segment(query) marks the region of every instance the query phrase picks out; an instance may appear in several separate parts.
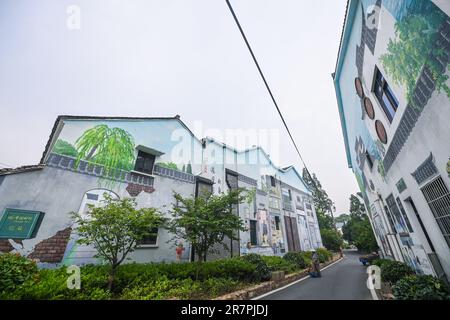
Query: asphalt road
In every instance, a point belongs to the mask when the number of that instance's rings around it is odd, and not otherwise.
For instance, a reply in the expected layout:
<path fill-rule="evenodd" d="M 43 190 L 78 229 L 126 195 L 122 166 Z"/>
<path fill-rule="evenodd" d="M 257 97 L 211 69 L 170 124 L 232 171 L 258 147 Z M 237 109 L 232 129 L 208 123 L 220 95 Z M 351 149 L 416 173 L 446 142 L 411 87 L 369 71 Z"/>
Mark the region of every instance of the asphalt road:
<path fill-rule="evenodd" d="M 371 300 L 372 298 L 369 290 L 366 285 L 367 278 L 366 269 L 358 260 L 359 256 L 358 252 L 346 251 L 344 255 L 344 259 L 322 271 L 322 278 L 308 278 L 293 285 L 264 297 L 260 300 Z"/>

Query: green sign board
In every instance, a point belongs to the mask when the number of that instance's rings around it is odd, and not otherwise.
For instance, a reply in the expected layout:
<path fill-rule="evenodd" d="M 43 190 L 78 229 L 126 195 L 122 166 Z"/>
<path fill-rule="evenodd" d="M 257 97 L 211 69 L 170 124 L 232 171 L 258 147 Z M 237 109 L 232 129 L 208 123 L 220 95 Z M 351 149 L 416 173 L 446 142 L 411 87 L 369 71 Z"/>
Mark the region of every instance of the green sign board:
<path fill-rule="evenodd" d="M 23 239 L 33 238 L 36 234 L 43 217 L 44 213 L 42 212 L 23 210 L 6 208 L 4 211 L 2 216 L 0 220 L 0 238 Z"/>

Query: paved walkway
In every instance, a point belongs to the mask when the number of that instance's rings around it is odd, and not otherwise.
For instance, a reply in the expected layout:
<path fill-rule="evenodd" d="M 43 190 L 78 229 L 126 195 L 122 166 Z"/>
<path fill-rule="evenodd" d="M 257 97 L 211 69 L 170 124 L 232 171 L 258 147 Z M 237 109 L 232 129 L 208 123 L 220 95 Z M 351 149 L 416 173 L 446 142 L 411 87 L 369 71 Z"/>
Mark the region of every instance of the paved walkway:
<path fill-rule="evenodd" d="M 346 251 L 343 259 L 325 270 L 322 270 L 322 278 L 308 278 L 293 285 L 262 298 L 262 300 L 371 300 L 372 298 L 369 290 L 366 285 L 367 278 L 366 269 L 358 260 L 359 256 L 358 252 Z"/>

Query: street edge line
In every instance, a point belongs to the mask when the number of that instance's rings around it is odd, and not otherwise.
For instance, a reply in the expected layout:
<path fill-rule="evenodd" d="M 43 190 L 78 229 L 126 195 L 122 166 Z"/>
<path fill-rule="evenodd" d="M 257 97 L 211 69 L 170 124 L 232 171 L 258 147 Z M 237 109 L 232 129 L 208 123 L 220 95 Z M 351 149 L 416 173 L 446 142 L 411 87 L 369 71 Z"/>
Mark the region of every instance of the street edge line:
<path fill-rule="evenodd" d="M 258 300 L 272 294 L 285 289 L 288 287 L 310 278 L 310 276 L 309 275 L 295 281 L 284 286 L 273 290 L 259 296 L 253 298 L 250 300 Z M 338 260 L 332 263 L 321 269 L 321 270 L 325 270 L 343 260 L 345 258 L 339 258 Z"/>

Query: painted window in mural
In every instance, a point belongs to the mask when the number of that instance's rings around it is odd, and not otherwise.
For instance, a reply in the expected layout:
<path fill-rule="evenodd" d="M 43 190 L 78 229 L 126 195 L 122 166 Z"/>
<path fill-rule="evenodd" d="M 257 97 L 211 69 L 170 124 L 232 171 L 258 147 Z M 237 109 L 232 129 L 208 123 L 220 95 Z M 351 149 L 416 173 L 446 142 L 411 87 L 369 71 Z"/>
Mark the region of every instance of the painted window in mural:
<path fill-rule="evenodd" d="M 389 121 L 392 122 L 398 107 L 398 101 L 389 85 L 386 80 L 378 69 L 377 67 L 375 73 L 376 71 L 374 86 L 374 92 L 381 106 Z"/>
<path fill-rule="evenodd" d="M 69 265 L 76 264 L 80 265 L 85 264 L 94 264 L 102 261 L 96 257 L 96 249 L 90 245 L 79 244 L 77 241 L 80 237 L 76 231 L 77 225 L 73 225 L 69 241 L 64 255 L 63 262 L 64 265 Z M 91 206 L 97 207 L 104 206 L 105 202 L 105 194 L 115 199 L 119 199 L 118 195 L 109 190 L 103 189 L 95 189 L 89 191 L 84 194 L 78 213 L 82 214 L 84 218 L 88 218 L 87 214 Z"/>
<path fill-rule="evenodd" d="M 257 232 L 256 228 L 257 226 L 257 221 L 253 220 L 250 220 L 250 239 L 251 245 L 257 245 Z"/>
<path fill-rule="evenodd" d="M 152 174 L 155 160 L 155 156 L 145 152 L 139 149 L 135 165 L 134 170 L 140 172 L 146 173 L 148 174 Z"/>

